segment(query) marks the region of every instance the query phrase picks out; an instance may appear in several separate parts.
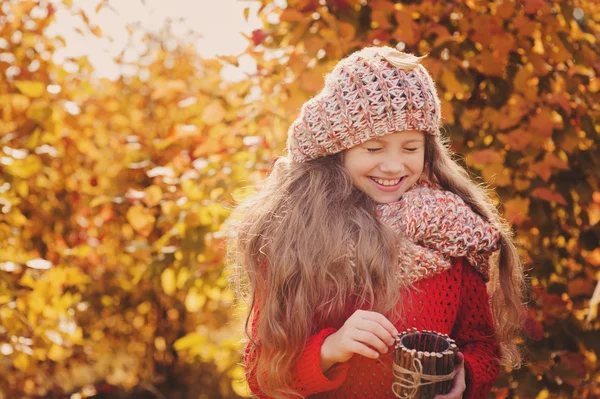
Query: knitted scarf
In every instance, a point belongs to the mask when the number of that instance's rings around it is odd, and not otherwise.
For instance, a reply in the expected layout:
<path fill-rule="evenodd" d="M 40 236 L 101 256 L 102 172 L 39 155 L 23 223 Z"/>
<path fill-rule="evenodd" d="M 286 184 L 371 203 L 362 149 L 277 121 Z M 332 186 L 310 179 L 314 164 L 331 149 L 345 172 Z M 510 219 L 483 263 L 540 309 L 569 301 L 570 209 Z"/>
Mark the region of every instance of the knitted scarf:
<path fill-rule="evenodd" d="M 478 271 L 482 274 L 486 282 L 490 280 L 489 257 L 499 248 L 500 231 L 477 214 L 456 194 L 444 190 L 429 181 L 421 180 L 408 190 L 399 201 L 387 204 L 378 204 L 377 209 L 378 218 L 396 232 L 405 238 L 400 245 L 399 268 L 399 277 L 413 282 L 451 268 L 452 258 L 463 257 Z"/>

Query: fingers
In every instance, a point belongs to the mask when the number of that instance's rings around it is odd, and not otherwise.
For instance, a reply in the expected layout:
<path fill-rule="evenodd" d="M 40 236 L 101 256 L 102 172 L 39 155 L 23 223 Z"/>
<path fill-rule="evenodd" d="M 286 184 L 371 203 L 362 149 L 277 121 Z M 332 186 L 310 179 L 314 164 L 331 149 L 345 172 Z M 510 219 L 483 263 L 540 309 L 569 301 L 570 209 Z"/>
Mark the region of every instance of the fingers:
<path fill-rule="evenodd" d="M 360 330 L 370 332 L 376 335 L 382 341 L 388 346 L 394 345 L 395 339 L 393 335 L 380 324 L 374 321 L 370 320 L 366 320 L 360 325 L 356 327 Z"/>
<path fill-rule="evenodd" d="M 369 358 L 376 359 L 382 354 L 386 354 L 394 344 L 397 331 L 391 322 L 384 316 L 376 312 L 371 311 L 357 310 L 346 321 L 343 326 L 338 332 L 333 334 L 334 338 L 332 340 L 337 349 L 337 353 L 341 353 L 340 358 L 344 361 L 352 357 L 353 354 L 359 354 Z"/>
<path fill-rule="evenodd" d="M 461 399 L 466 389 L 465 375 L 464 362 L 464 357 L 461 352 L 457 352 L 455 359 L 455 369 L 457 373 L 454 379 L 453 386 L 450 392 L 444 395 L 436 395 L 433 399 Z"/>
<path fill-rule="evenodd" d="M 361 342 L 359 343 L 367 344 L 383 354 L 387 353 L 389 348 L 387 344 L 375 334 L 371 332 L 362 330 L 356 330 L 354 333 L 352 338 L 356 341 Z"/>
<path fill-rule="evenodd" d="M 368 346 L 358 341 L 353 341 L 352 345 L 354 346 L 351 348 L 352 352 L 366 357 L 368 358 L 375 359 L 379 358 L 379 353 Z"/>
<path fill-rule="evenodd" d="M 360 310 L 356 312 L 360 317 L 364 319 L 373 321 L 378 323 L 391 335 L 395 338 L 398 334 L 397 330 L 394 326 L 386 317 L 381 314 L 376 312 Z"/>

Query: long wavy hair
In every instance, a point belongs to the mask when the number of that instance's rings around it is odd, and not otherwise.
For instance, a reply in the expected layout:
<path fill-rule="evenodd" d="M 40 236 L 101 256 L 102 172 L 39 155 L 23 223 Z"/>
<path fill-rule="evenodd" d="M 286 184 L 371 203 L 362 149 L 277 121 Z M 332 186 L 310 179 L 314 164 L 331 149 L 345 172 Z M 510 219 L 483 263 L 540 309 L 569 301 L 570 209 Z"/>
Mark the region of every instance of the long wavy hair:
<path fill-rule="evenodd" d="M 325 326 L 340 327 L 349 315 L 347 309 L 350 300 L 355 309 L 368 309 L 384 314 L 394 323 L 400 319 L 402 312 L 402 296 L 407 288 L 397 277 L 399 237 L 378 219 L 375 213 L 376 203 L 353 185 L 352 179 L 342 164 L 342 153 L 300 163 L 289 162 L 285 157 L 278 158 L 271 173 L 258 188 L 256 194 L 241 201 L 232 214 L 230 239 L 228 249 L 229 277 L 239 298 L 246 300 L 249 306 L 245 327 L 249 340 L 246 348 L 247 372 L 255 376 L 261 391 L 269 397 L 280 398 L 300 395 L 291 389 L 291 369 L 309 336 Z M 486 220 L 499 228 L 502 233 L 500 251 L 488 288 L 505 364 L 515 367 L 520 363 L 520 356 L 513 340 L 520 327 L 523 286 L 522 268 L 510 231 L 484 189 L 473 182 L 465 169 L 452 159 L 448 146 L 440 137 L 426 135 L 425 173 L 444 188 L 457 194 Z"/>

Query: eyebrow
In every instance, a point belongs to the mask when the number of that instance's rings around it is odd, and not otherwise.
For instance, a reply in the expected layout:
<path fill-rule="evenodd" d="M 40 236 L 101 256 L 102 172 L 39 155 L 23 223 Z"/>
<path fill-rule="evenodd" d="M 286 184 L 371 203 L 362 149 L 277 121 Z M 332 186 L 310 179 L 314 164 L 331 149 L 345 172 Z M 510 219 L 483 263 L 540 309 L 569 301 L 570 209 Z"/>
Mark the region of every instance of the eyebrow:
<path fill-rule="evenodd" d="M 424 141 L 424 139 L 420 138 L 416 138 L 414 139 L 410 139 L 404 142 L 403 144 L 414 143 L 414 142 L 423 143 Z M 376 138 L 375 138 L 370 141 L 387 144 L 388 142 L 384 140 Z"/>

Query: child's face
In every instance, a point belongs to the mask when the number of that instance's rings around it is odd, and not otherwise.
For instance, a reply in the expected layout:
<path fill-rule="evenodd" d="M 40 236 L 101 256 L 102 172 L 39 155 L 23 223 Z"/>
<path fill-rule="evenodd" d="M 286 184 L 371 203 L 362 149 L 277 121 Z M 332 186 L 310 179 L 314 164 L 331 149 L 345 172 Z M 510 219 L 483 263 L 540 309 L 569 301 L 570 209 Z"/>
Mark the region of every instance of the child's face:
<path fill-rule="evenodd" d="M 424 166 L 425 144 L 425 137 L 423 132 L 411 130 L 394 133 L 371 140 L 347 150 L 343 155 L 343 165 L 349 172 L 353 179 L 354 185 L 363 191 L 378 203 L 389 203 L 397 201 L 419 178 L 423 172 Z"/>

